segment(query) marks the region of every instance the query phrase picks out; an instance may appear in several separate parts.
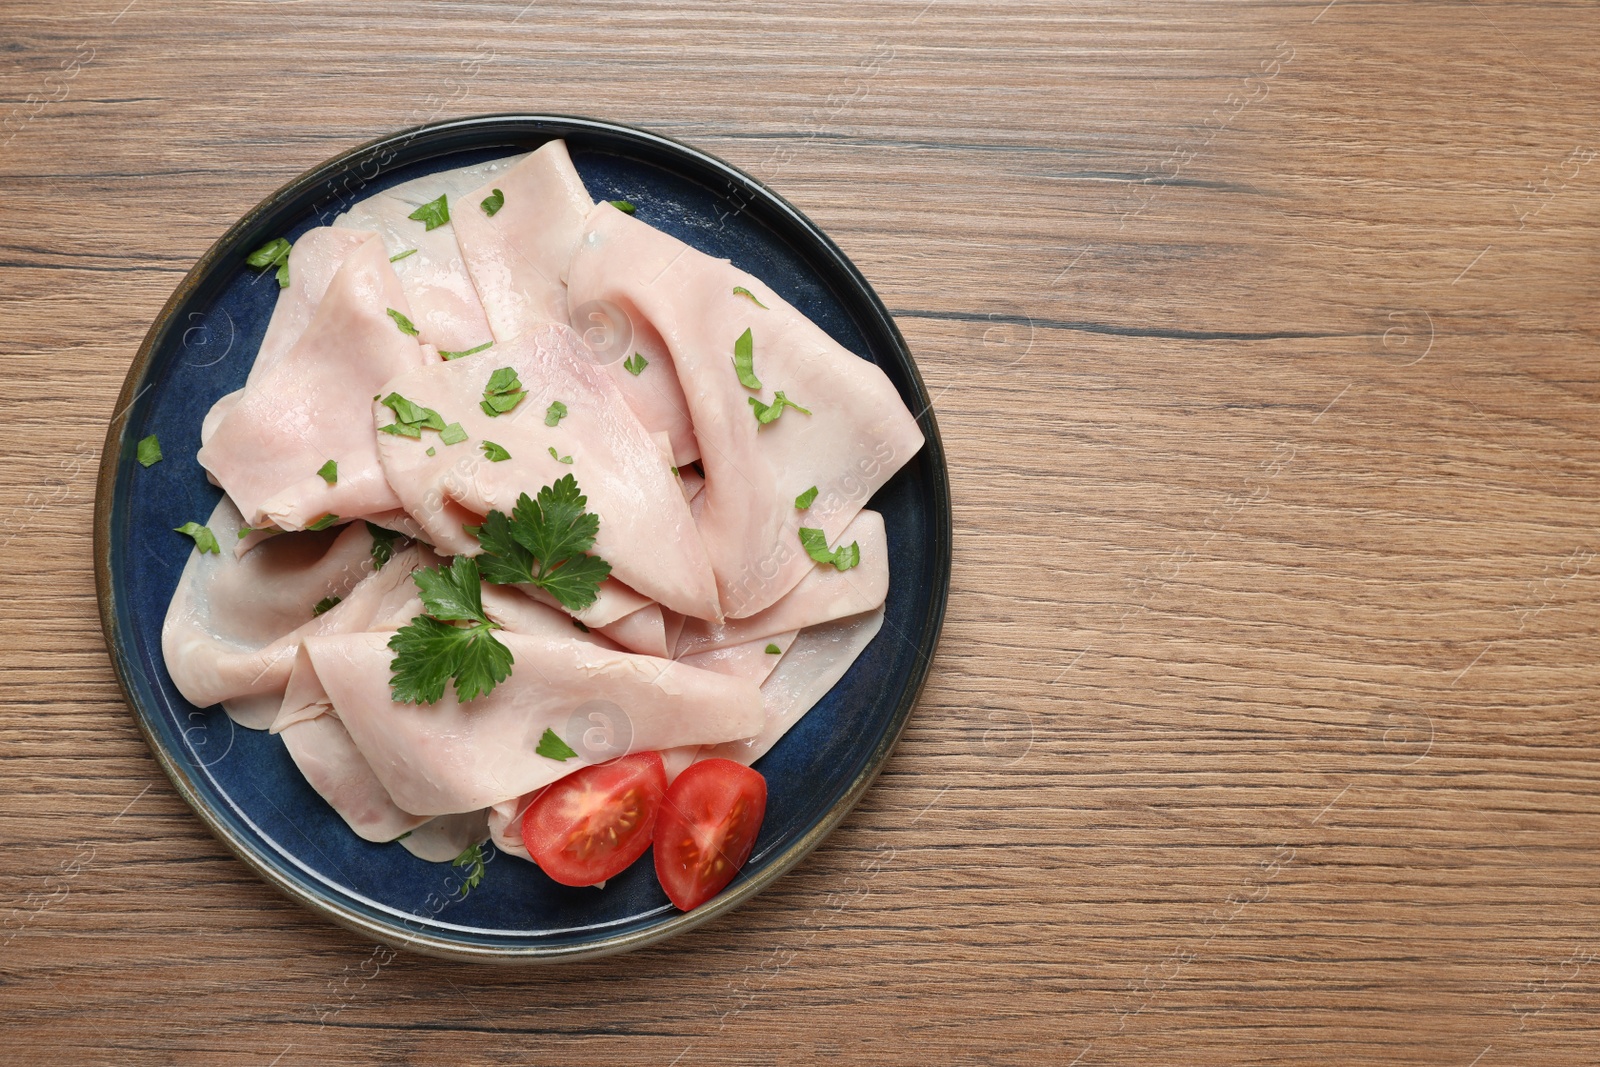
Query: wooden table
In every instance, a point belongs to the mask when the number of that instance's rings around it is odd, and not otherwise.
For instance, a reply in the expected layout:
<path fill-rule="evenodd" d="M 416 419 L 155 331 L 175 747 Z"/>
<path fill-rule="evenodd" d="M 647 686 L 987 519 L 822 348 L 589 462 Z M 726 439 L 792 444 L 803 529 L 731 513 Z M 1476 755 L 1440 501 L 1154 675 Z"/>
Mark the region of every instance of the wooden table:
<path fill-rule="evenodd" d="M 1538 2 L 923 0 L 887 3 L 396 3 L 8 0 L 0 17 L 0 344 L 5 432 L 0 438 L 0 752 L 0 1062 L 24 1064 L 1021 1064 L 1583 1064 L 1600 1058 L 1599 447 L 1595 226 L 1600 202 L 1600 6 Z M 97 621 L 89 555 L 94 474 L 116 391 L 147 325 L 193 260 L 242 212 L 293 175 L 355 143 L 435 117 L 510 110 L 568 111 L 643 125 L 715 153 L 767 181 L 835 236 L 895 311 L 931 386 L 954 477 L 957 552 L 948 625 L 928 689 L 895 758 L 862 807 L 801 867 L 748 907 L 678 942 L 620 958 L 556 969 L 497 970 L 389 954 L 314 918 L 264 885 L 208 835 L 158 771 L 116 689 Z"/>

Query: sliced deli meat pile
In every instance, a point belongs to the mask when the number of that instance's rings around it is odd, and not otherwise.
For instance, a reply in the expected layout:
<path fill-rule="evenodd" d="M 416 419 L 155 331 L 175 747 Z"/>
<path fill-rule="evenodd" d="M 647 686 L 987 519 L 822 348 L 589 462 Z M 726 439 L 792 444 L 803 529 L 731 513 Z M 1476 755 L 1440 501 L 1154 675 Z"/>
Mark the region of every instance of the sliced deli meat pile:
<path fill-rule="evenodd" d="M 565 885 L 602 885 L 657 844 L 657 870 L 678 906 L 693 908 L 723 887 L 754 844 L 765 802 L 759 774 L 747 769 L 833 687 L 882 626 L 891 563 L 884 521 L 866 502 L 924 443 L 916 421 L 882 371 L 841 346 L 759 280 L 591 196 L 560 140 L 529 153 L 412 180 L 363 198 L 331 225 L 267 244 L 249 259 L 282 287 L 264 338 L 242 387 L 218 399 L 202 425 L 197 460 L 224 495 L 203 524 L 194 515 L 176 529 L 194 543 L 163 624 L 163 653 L 176 688 L 198 707 L 221 703 L 240 726 L 272 730 L 310 786 L 365 841 L 399 843 L 420 859 L 482 868 L 485 847 L 534 863 Z"/>

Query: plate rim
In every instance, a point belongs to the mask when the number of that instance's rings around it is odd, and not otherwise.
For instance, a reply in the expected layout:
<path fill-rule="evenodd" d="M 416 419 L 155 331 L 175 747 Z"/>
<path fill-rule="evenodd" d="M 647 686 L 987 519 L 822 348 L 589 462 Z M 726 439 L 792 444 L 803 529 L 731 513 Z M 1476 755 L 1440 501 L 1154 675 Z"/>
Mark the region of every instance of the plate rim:
<path fill-rule="evenodd" d="M 925 383 L 897 324 L 870 283 L 830 237 L 786 199 L 740 169 L 700 149 L 639 127 L 579 116 L 504 111 L 421 124 L 356 145 L 307 170 L 264 197 L 218 237 L 187 272 L 157 314 L 131 362 L 106 433 L 97 480 L 93 522 L 94 578 L 102 631 L 122 696 L 150 751 L 186 804 L 221 842 L 264 881 L 295 902 L 346 929 L 389 946 L 444 959 L 509 964 L 550 963 L 594 959 L 659 943 L 727 914 L 775 882 L 810 854 L 853 811 L 889 759 L 926 684 L 941 632 L 951 584 L 953 531 L 948 465 Z M 934 577 L 928 618 L 913 643 L 918 656 L 882 737 L 848 787 L 811 827 L 788 845 L 757 874 L 735 883 L 707 904 L 643 929 L 573 944 L 509 946 L 471 944 L 378 921 L 344 906 L 340 901 L 305 890 L 214 814 L 186 771 L 160 743 L 149 722 L 150 713 L 135 697 L 135 665 L 118 621 L 111 563 L 111 524 L 118 471 L 125 457 L 123 440 L 133 405 L 146 389 L 153 356 L 174 328 L 176 314 L 197 288 L 278 204 L 326 185 L 387 154 L 392 155 L 419 140 L 445 142 L 462 133 L 502 133 L 510 137 L 554 139 L 572 133 L 589 133 L 647 144 L 669 155 L 678 154 L 728 180 L 728 191 L 764 201 L 813 242 L 882 330 L 922 409 L 915 417 L 926 439 L 923 448 L 933 474 L 929 502 L 936 531 L 929 549 Z M 407 167 L 423 160 L 407 158 L 395 164 Z M 386 161 L 370 177 L 385 173 Z"/>

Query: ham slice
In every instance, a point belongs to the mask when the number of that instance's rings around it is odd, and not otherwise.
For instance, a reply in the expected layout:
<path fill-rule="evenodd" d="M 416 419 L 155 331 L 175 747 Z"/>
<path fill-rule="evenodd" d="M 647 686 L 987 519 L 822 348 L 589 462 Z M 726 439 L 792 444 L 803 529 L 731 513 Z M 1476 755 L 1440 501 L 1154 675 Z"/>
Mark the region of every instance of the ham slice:
<path fill-rule="evenodd" d="M 422 816 L 473 811 L 526 795 L 583 766 L 584 755 L 562 762 L 540 756 L 535 751 L 546 728 L 566 733 L 584 705 L 603 700 L 627 719 L 634 751 L 713 743 L 752 735 L 761 728 L 765 715 L 759 690 L 749 682 L 650 657 L 611 650 L 579 638 L 566 617 L 528 600 L 529 616 L 517 622 L 525 632 L 502 631 L 497 635 L 513 653 L 513 674 L 488 695 L 462 706 L 450 689 L 436 705 L 422 706 L 394 704 L 389 693 L 392 654 L 385 633 L 338 634 L 306 639 L 305 646 L 335 711 L 399 808 Z"/>
<path fill-rule="evenodd" d="M 460 856 L 468 846 L 488 840 L 489 834 L 484 810 L 440 816 L 428 820 L 400 840 L 400 844 L 413 855 L 425 861 L 439 863 L 449 862 Z"/>
<path fill-rule="evenodd" d="M 840 543 L 860 545 L 860 565 L 842 573 L 830 564 L 813 565 L 798 584 L 775 604 L 755 615 L 718 624 L 696 619 L 687 621 L 675 647 L 675 658 L 684 659 L 713 650 L 762 640 L 770 636 L 798 630 L 871 610 L 885 603 L 889 582 L 888 548 L 882 515 L 870 510 L 862 510 L 839 537 Z"/>
<path fill-rule="evenodd" d="M 681 491 L 659 449 L 622 400 L 611 378 L 582 357 L 583 346 L 570 328 L 547 324 L 483 354 L 421 368 L 389 381 L 383 389 L 440 412 L 446 422 L 460 422 L 468 440 L 447 447 L 430 431 L 419 440 L 379 433 L 378 449 L 385 473 L 407 511 L 426 529 L 429 541 L 446 553 L 475 554 L 480 546 L 462 527 L 479 522 L 489 509 L 510 513 L 518 498 L 571 473 L 601 521 L 594 551 L 610 563 L 614 577 L 638 594 L 682 613 L 710 619 L 719 613 L 712 567 Z M 491 418 L 480 407 L 486 384 L 496 369 L 512 367 L 528 394 L 514 410 Z M 553 401 L 563 402 L 568 412 L 554 428 L 546 425 L 545 413 Z M 485 439 L 503 447 L 512 458 L 492 463 L 481 449 Z M 574 462 L 565 464 L 551 455 L 551 449 Z M 389 409 L 373 405 L 386 422 Z"/>
<path fill-rule="evenodd" d="M 758 639 L 743 643 L 726 645 L 710 650 L 679 657 L 679 661 L 689 666 L 748 679 L 760 686 L 779 664 L 782 657 L 796 640 L 799 630 L 765 636 Z"/>
<path fill-rule="evenodd" d="M 695 517 L 711 558 L 725 615 L 741 619 L 766 609 L 796 585 L 813 566 L 796 537 L 800 525 L 823 529 L 831 546 L 875 491 L 923 445 L 922 433 L 890 381 L 876 366 L 850 352 L 756 279 L 602 203 L 590 216 L 569 270 L 569 298 L 574 305 L 607 300 L 656 330 L 670 351 L 699 444 L 707 484 L 695 500 Z M 735 343 L 747 328 L 752 334 L 755 373 L 763 387 L 755 392 L 741 385 L 732 361 Z M 768 425 L 759 424 L 749 400 L 773 403 L 777 389 L 812 414 L 788 409 Z M 796 510 L 794 499 L 814 485 L 820 492 L 807 512 Z M 747 289 L 765 308 L 734 290 Z"/>
<path fill-rule="evenodd" d="M 315 790 L 345 821 L 357 835 L 368 841 L 387 842 L 428 822 L 428 818 L 405 813 L 394 803 L 337 716 L 325 714 L 292 723 L 280 735 L 300 771 Z"/>
<path fill-rule="evenodd" d="M 563 140 L 552 140 L 463 196 L 463 207 L 453 215 L 457 241 L 496 340 L 505 343 L 538 324 L 568 322 L 565 275 L 572 251 L 593 202 L 572 164 Z M 504 202 L 491 218 L 479 205 L 499 189 Z"/>
<path fill-rule="evenodd" d="M 349 255 L 337 272 L 304 335 L 273 368 L 252 382 L 216 427 L 196 458 L 235 501 L 252 526 L 271 524 L 290 530 L 302 529 L 329 513 L 347 519 L 393 510 L 401 504 L 383 476 L 371 421 L 371 398 L 389 380 L 424 363 L 416 338 L 403 334 L 387 310 L 406 314 L 409 308 L 380 242 L 371 238 Z M 330 460 L 337 462 L 337 481 L 331 484 L 317 473 Z"/>
<path fill-rule="evenodd" d="M 702 748 L 696 759 L 725 758 L 749 765 L 766 753 L 813 707 L 832 689 L 880 630 L 884 619 L 884 608 L 810 629 L 799 635 L 761 688 L 766 719 L 758 733 L 751 737 Z"/>
<path fill-rule="evenodd" d="M 218 554 L 191 552 L 166 615 L 162 633 L 163 656 L 174 683 L 184 698 L 200 708 L 223 702 L 234 720 L 247 727 L 264 730 L 276 716 L 302 635 L 364 625 L 363 603 L 400 579 L 398 572 L 380 573 L 370 585 L 364 581 L 372 573 L 371 537 L 359 523 L 337 530 L 274 537 L 240 560 L 227 551 Z M 206 523 L 223 546 L 236 539 L 242 520 L 229 498 L 223 497 Z M 321 616 L 314 615 L 314 605 L 330 595 L 346 598 Z"/>
<path fill-rule="evenodd" d="M 334 220 L 334 227 L 373 231 L 381 235 L 388 256 L 399 257 L 393 261 L 413 313 L 409 316 L 424 341 L 446 351 L 466 351 L 493 339 L 485 312 L 458 246 L 456 228 L 461 219 L 483 214 L 477 200 L 465 195 L 491 177 L 510 170 L 521 156 L 445 171 L 412 180 L 360 201 Z M 431 230 L 408 215 L 444 194 L 452 220 Z"/>
<path fill-rule="evenodd" d="M 666 631 L 661 607 L 657 604 L 651 604 L 646 607 L 628 615 L 607 626 L 598 628 L 599 632 L 629 651 L 661 658 L 672 658 L 666 640 Z"/>

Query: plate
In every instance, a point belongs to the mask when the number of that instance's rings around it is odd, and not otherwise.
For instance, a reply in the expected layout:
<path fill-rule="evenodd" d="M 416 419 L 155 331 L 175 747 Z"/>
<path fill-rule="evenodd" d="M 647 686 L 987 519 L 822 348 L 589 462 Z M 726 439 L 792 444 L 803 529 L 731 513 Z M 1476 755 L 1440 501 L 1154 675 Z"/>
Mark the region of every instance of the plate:
<path fill-rule="evenodd" d="M 273 193 L 222 236 L 189 272 L 157 318 L 133 361 L 106 438 L 95 511 L 96 584 L 105 635 L 121 685 L 152 751 L 184 799 L 223 842 L 267 881 L 334 922 L 385 943 L 447 958 L 532 962 L 590 957 L 641 947 L 698 926 L 746 901 L 802 859 L 857 803 L 888 758 L 924 683 L 939 635 L 950 578 L 951 524 L 947 469 L 926 390 L 891 315 L 850 260 L 799 211 L 746 174 L 700 151 L 645 131 L 583 118 L 495 114 L 418 127 L 346 152 Z M 220 494 L 194 460 L 202 417 L 216 399 L 242 385 L 278 296 L 273 275 L 246 267 L 246 254 L 274 237 L 296 238 L 365 197 L 410 178 L 530 150 L 562 137 L 592 197 L 633 201 L 637 217 L 759 277 L 849 349 L 882 367 L 919 420 L 927 445 L 870 502 L 885 517 L 892 562 L 885 623 L 880 633 L 828 696 L 755 765 L 769 780 L 769 809 L 754 852 L 737 879 L 713 901 L 686 915 L 669 905 L 646 858 L 601 889 L 560 887 L 527 862 L 489 853 L 481 885 L 463 893 L 461 871 L 415 859 L 402 846 L 361 841 L 305 782 L 277 737 L 236 727 L 220 708 L 194 708 L 178 694 L 163 663 L 159 632 L 190 547 L 172 528 L 209 515 Z M 135 443 L 157 433 L 167 458 L 147 470 L 135 462 Z"/>

